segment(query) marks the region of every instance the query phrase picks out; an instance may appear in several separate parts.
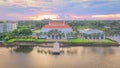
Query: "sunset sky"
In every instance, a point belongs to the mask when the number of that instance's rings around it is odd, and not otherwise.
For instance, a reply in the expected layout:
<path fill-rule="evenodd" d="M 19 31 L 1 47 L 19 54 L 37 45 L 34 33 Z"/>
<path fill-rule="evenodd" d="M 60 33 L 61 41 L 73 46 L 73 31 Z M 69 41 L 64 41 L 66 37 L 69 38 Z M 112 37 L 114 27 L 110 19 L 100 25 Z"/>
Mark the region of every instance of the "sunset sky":
<path fill-rule="evenodd" d="M 76 20 L 111 20 L 112 19 L 116 20 L 120 20 L 120 0 L 0 0 L 0 20 L 37 20 L 46 19 L 50 18 L 48 19 L 58 20 L 62 19 L 69 20 L 73 19 Z"/>

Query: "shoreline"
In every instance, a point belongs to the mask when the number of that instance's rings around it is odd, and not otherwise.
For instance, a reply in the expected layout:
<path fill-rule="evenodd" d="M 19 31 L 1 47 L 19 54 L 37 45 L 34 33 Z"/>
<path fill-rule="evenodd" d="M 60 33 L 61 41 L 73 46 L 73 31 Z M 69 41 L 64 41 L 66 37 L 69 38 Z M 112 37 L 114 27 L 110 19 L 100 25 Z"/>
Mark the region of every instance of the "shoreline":
<path fill-rule="evenodd" d="M 45 47 L 53 47 L 53 43 L 55 42 L 44 42 L 40 43 L 30 42 L 16 42 L 14 43 L 5 45 L 7 44 L 4 44 L 0 45 L 0 47 L 10 47 L 19 46 L 32 47 L 36 46 Z M 61 47 L 65 47 L 76 46 L 89 46 L 100 47 L 104 46 L 102 47 L 115 46 L 120 46 L 120 44 L 116 43 L 111 44 L 105 43 L 89 43 L 91 42 L 85 43 L 77 43 L 73 42 L 75 43 L 71 42 L 67 43 L 69 42 L 59 42 Z"/>

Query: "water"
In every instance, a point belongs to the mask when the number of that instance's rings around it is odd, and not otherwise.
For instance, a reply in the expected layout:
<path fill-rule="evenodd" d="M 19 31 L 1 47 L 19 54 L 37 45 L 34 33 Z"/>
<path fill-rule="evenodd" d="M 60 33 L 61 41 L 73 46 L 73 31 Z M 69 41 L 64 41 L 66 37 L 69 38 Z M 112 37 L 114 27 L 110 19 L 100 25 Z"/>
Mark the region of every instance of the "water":
<path fill-rule="evenodd" d="M 81 46 L 77 47 L 69 47 L 61 48 L 61 54 L 59 55 L 52 55 L 51 52 L 52 48 L 38 47 L 14 47 L 10 48 L 0 47 L 0 68 L 120 68 L 120 47 L 86 47 Z"/>

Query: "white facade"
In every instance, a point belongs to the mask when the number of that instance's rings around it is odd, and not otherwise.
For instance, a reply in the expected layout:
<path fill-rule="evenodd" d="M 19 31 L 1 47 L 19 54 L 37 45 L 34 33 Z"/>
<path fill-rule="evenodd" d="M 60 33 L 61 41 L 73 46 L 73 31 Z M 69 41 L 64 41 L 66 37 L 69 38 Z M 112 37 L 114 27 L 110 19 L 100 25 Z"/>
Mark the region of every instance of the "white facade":
<path fill-rule="evenodd" d="M 62 39 L 66 40 L 67 38 L 67 34 L 73 31 L 71 27 L 63 22 L 52 22 L 44 26 L 43 27 L 40 32 L 41 32 L 40 38 L 53 39 L 61 39 L 64 40 Z"/>
<path fill-rule="evenodd" d="M 17 23 L 7 22 L 2 22 L 4 23 L 0 23 L 0 33 L 9 32 L 14 31 L 12 30 L 17 29 Z"/>
<path fill-rule="evenodd" d="M 43 28 L 42 27 L 41 32 L 49 32 L 51 30 L 57 29 L 59 31 L 63 31 L 61 32 L 67 33 L 72 32 L 72 28 Z"/>
<path fill-rule="evenodd" d="M 84 30 L 79 30 L 80 33 L 92 34 L 95 33 L 103 33 L 103 31 L 95 29 L 82 29 Z"/>

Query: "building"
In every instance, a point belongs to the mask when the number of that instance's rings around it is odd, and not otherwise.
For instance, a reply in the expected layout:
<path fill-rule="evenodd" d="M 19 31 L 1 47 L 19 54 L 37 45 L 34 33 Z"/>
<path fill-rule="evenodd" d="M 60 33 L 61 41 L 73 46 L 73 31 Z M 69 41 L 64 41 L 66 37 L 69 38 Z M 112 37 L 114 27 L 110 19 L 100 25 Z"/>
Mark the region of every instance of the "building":
<path fill-rule="evenodd" d="M 10 21 L 0 21 L 0 33 L 9 32 L 10 32 L 17 28 L 17 23 Z"/>
<path fill-rule="evenodd" d="M 50 23 L 42 27 L 41 31 L 40 32 L 40 38 L 53 39 L 58 39 L 61 40 L 59 39 L 66 40 L 68 38 L 67 34 L 72 32 L 73 31 L 72 28 L 73 27 L 71 27 L 67 24 L 64 22 L 48 22 Z"/>
<path fill-rule="evenodd" d="M 103 31 L 95 29 L 82 29 L 84 30 L 79 30 L 80 35 L 81 39 L 96 40 L 104 40 L 105 38 L 105 33 Z"/>

